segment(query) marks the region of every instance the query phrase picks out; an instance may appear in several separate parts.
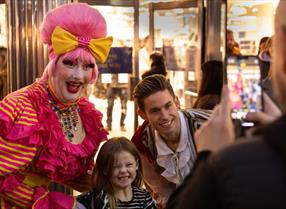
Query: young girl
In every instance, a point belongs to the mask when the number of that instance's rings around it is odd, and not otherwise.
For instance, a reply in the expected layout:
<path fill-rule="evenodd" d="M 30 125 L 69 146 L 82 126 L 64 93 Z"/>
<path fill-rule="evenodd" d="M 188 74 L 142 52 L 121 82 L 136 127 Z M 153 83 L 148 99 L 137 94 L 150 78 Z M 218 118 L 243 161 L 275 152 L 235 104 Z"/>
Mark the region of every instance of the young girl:
<path fill-rule="evenodd" d="M 110 139 L 103 145 L 98 154 L 95 167 L 93 173 L 93 191 L 86 194 L 81 195 L 77 197 L 78 204 L 78 208 L 97 209 L 117 209 L 122 208 L 126 209 L 130 208 L 137 209 L 157 209 L 154 200 L 148 192 L 140 188 L 143 182 L 142 163 L 137 149 L 131 141 L 124 137 L 115 137 Z M 80 203 L 85 206 L 80 208 Z"/>

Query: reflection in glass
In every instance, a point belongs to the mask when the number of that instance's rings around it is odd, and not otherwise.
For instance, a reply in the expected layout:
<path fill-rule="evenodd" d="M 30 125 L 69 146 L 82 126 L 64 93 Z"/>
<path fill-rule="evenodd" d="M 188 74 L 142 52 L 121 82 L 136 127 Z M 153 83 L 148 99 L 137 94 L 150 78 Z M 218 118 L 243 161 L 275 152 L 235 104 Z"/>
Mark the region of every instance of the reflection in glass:
<path fill-rule="evenodd" d="M 198 8 L 175 8 L 177 9 L 163 10 L 155 10 L 154 15 L 154 36 L 155 44 L 154 42 L 155 49 L 162 50 L 166 61 L 166 65 L 171 83 L 175 91 L 175 94 L 180 98 L 181 107 L 189 106 L 185 101 L 185 90 L 195 89 L 195 82 L 191 82 L 197 80 L 195 71 L 198 65 L 200 52 L 198 36 L 199 29 L 198 22 Z"/>

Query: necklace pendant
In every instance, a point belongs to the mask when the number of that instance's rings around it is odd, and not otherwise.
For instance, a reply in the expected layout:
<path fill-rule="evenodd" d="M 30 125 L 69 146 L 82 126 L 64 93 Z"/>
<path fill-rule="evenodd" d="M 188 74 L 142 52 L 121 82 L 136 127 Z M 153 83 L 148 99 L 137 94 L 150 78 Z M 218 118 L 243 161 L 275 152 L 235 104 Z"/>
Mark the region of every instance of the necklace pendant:
<path fill-rule="evenodd" d="M 75 136 L 71 133 L 68 133 L 68 137 L 71 139 Z"/>
<path fill-rule="evenodd" d="M 49 104 L 53 112 L 55 112 L 61 124 L 64 135 L 67 137 L 70 142 L 73 142 L 73 138 L 75 137 L 73 131 L 77 131 L 78 130 L 77 125 L 79 122 L 79 118 L 78 112 L 79 114 L 80 110 L 77 104 L 74 104 L 68 107 L 61 109 L 57 102 L 52 97 L 49 91 L 48 98 L 49 100 Z"/>

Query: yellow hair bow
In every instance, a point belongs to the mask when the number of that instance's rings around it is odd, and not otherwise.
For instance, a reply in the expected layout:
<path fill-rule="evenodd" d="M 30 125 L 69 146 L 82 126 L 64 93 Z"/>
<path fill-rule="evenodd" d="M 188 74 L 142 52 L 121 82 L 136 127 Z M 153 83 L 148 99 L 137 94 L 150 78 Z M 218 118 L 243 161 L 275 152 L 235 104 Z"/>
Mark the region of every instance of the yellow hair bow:
<path fill-rule="evenodd" d="M 73 50 L 78 47 L 87 47 L 96 60 L 97 60 L 101 63 L 105 62 L 107 58 L 113 41 L 113 37 L 110 36 L 108 37 L 97 39 L 84 39 L 78 38 L 72 34 L 58 26 L 56 26 L 52 34 L 52 47 L 54 51 L 55 54 L 59 55 L 70 51 Z"/>

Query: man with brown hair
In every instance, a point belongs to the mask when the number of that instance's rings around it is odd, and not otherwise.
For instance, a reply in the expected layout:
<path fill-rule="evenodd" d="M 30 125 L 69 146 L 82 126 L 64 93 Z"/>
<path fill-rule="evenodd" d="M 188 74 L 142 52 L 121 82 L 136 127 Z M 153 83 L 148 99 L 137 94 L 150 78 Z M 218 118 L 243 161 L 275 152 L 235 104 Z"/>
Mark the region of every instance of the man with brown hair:
<path fill-rule="evenodd" d="M 188 111 L 179 110 L 179 101 L 175 95 L 172 87 L 168 80 L 162 75 L 153 75 L 145 78 L 135 87 L 134 94 L 135 101 L 138 106 L 138 113 L 145 121 L 143 124 L 135 133 L 132 140 L 138 149 L 141 155 L 143 163 L 144 177 L 147 189 L 152 192 L 157 198 L 157 203 L 163 207 L 171 194 L 182 182 L 184 178 L 188 175 L 191 170 L 196 159 L 196 150 L 193 138 L 194 131 L 201 123 L 207 119 L 210 113 L 209 111 L 190 110 Z"/>

